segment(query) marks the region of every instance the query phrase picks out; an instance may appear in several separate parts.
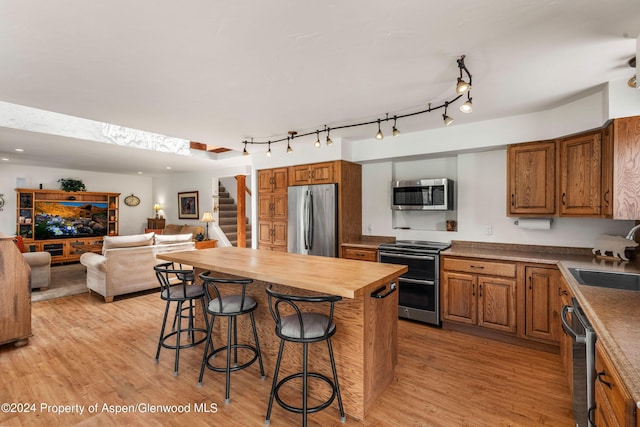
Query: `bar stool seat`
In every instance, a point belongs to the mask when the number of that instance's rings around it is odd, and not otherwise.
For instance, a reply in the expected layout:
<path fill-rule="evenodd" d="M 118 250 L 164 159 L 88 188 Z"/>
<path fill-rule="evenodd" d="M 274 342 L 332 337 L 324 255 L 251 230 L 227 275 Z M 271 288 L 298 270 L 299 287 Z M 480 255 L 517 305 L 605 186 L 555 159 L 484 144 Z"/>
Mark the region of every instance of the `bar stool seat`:
<path fill-rule="evenodd" d="M 341 300 L 341 296 L 301 296 L 287 295 L 275 292 L 270 286 L 266 290 L 269 302 L 269 308 L 276 324 L 275 333 L 281 339 L 265 422 L 268 426 L 274 398 L 280 406 L 289 411 L 303 414 L 302 426 L 307 426 L 307 414 L 317 412 L 326 408 L 337 398 L 342 423 L 346 421 L 331 342 L 331 337 L 336 333 L 336 326 L 333 322 L 334 303 Z M 333 374 L 332 378 L 317 372 L 308 372 L 308 344 L 326 340 Z M 302 363 L 303 371 L 291 374 L 280 380 L 278 378 L 284 347 L 286 341 L 303 344 L 303 358 Z M 331 396 L 323 402 L 313 407 L 308 407 L 308 377 L 324 381 L 331 389 Z M 281 388 L 290 381 L 302 377 L 302 407 L 296 407 L 288 404 L 280 397 L 279 392 Z M 316 312 L 303 312 L 300 307 L 306 303 L 311 304 L 324 303 L 329 306 L 328 315 Z"/>
<path fill-rule="evenodd" d="M 198 386 L 202 386 L 202 382 L 205 368 L 218 372 L 225 372 L 226 376 L 225 393 L 225 405 L 230 403 L 230 373 L 249 367 L 258 359 L 262 381 L 265 376 L 255 321 L 253 312 L 258 308 L 258 303 L 254 298 L 246 294 L 246 286 L 254 281 L 250 279 L 234 279 L 210 277 L 211 272 L 206 272 L 198 275 L 203 281 L 208 299 L 207 312 L 212 317 L 208 325 L 207 341 L 204 351 L 199 378 Z M 237 332 L 237 317 L 248 314 L 250 318 L 255 345 L 238 343 Z M 215 349 L 212 342 L 212 332 L 215 320 L 218 316 L 227 318 L 227 341 L 226 346 Z M 232 295 L 222 295 L 218 288 L 218 284 L 227 284 L 241 286 L 241 293 Z M 226 351 L 226 365 L 222 367 L 213 365 L 211 361 L 218 353 Z M 250 359 L 244 362 L 239 362 L 238 349 L 246 349 Z M 231 361 L 231 355 L 233 351 L 233 367 Z"/>
<path fill-rule="evenodd" d="M 208 328 L 208 319 L 205 306 L 205 294 L 203 286 L 194 284 L 194 275 L 193 270 L 176 268 L 171 261 L 154 266 L 155 273 L 161 287 L 160 298 L 166 301 L 165 310 L 155 359 L 155 363 L 159 362 L 161 348 L 165 348 L 175 350 L 174 376 L 178 376 L 180 350 L 193 347 L 205 341 Z M 206 328 L 196 327 L 195 321 L 194 300 L 200 300 Z M 171 332 L 165 333 L 168 315 L 172 303 L 177 304 Z M 181 335 L 186 335 L 187 341 L 181 342 Z M 182 320 L 186 319 L 187 325 L 183 329 Z M 184 303 L 189 303 L 185 308 Z M 196 334 L 201 335 L 196 339 Z"/>

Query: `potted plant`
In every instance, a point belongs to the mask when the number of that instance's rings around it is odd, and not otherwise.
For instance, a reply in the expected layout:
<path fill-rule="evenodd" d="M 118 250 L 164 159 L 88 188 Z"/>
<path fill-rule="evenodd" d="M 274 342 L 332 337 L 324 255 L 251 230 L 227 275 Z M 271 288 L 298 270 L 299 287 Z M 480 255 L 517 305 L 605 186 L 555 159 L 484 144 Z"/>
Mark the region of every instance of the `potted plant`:
<path fill-rule="evenodd" d="M 58 182 L 60 182 L 61 190 L 68 192 L 86 191 L 86 187 L 81 180 L 67 179 L 59 179 Z"/>

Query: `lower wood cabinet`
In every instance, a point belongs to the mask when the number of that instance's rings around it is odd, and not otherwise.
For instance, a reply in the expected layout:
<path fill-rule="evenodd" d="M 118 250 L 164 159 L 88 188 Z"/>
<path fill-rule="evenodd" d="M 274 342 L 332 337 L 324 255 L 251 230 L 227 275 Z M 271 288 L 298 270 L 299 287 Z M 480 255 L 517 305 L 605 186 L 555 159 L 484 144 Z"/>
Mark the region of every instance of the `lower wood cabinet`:
<path fill-rule="evenodd" d="M 273 250 L 287 252 L 287 221 L 260 221 L 258 228 L 258 244 L 260 249 Z"/>
<path fill-rule="evenodd" d="M 481 261 L 473 259 L 450 258 L 444 257 L 441 281 L 443 315 L 443 320 L 468 324 L 509 333 L 515 333 L 517 329 L 516 316 L 516 268 L 514 263 L 502 263 Z"/>
<path fill-rule="evenodd" d="M 354 247 L 344 246 L 343 244 L 341 257 L 346 259 L 350 259 L 368 261 L 377 262 L 378 255 L 378 251 L 374 248 Z"/>
<path fill-rule="evenodd" d="M 550 268 L 534 266 L 525 266 L 525 326 L 524 333 L 525 337 L 546 342 L 557 343 L 559 339 L 559 334 L 561 330 L 558 307 L 558 292 L 560 273 L 557 268 Z"/>
<path fill-rule="evenodd" d="M 606 351 L 602 346 L 600 342 L 596 342 L 596 370 L 595 401 L 596 407 L 594 417 L 595 425 L 599 427 L 606 426 L 616 426 L 631 427 L 637 425 L 636 414 L 636 405 L 621 379 Z"/>

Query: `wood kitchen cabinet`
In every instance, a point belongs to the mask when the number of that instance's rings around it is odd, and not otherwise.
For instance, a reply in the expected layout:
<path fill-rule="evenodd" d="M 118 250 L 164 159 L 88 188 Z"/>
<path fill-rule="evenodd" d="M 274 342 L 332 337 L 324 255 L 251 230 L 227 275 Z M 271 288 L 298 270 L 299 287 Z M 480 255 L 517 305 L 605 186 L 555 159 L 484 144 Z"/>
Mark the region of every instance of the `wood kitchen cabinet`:
<path fill-rule="evenodd" d="M 565 373 L 570 390 L 570 395 L 573 395 L 573 338 L 560 327 L 559 339 L 561 356 Z M 562 313 L 562 308 L 565 306 L 573 306 L 571 299 L 573 295 L 565 279 L 561 275 L 558 284 L 558 313 Z"/>
<path fill-rule="evenodd" d="M 347 259 L 352 259 L 357 260 L 377 262 L 378 256 L 378 250 L 375 248 L 369 248 L 343 245 L 341 257 Z"/>
<path fill-rule="evenodd" d="M 542 141 L 509 145 L 507 149 L 507 164 L 508 176 L 507 183 L 508 187 L 507 216 L 538 215 L 553 215 L 556 211 L 556 197 L 555 193 L 556 183 L 555 175 L 556 165 L 556 146 L 555 141 Z"/>
<path fill-rule="evenodd" d="M 545 342 L 558 344 L 560 325 L 558 306 L 558 291 L 560 276 L 560 271 L 554 268 L 527 265 L 524 266 L 525 286 L 525 308 L 524 337 L 530 339 L 539 340 Z"/>
<path fill-rule="evenodd" d="M 559 158 L 558 162 L 559 194 L 559 216 L 601 216 L 601 152 L 602 130 L 596 131 L 560 139 L 558 141 L 558 152 Z"/>
<path fill-rule="evenodd" d="M 288 173 L 288 168 L 276 168 L 258 171 L 258 248 L 261 249 L 287 252 L 287 231 L 288 207 L 287 203 Z"/>
<path fill-rule="evenodd" d="M 596 341 L 596 355 L 595 366 L 596 370 L 595 393 L 595 425 L 599 427 L 604 426 L 615 426 L 632 427 L 637 425 L 636 414 L 636 405 L 625 386 L 607 353 L 600 341 Z"/>
<path fill-rule="evenodd" d="M 30 268 L 15 244 L 12 237 L 0 237 L 0 344 L 14 342 L 17 347 L 27 344 L 28 338 L 31 334 L 31 301 Z"/>
<path fill-rule="evenodd" d="M 612 204 L 611 209 L 605 209 L 603 216 L 614 219 L 633 220 L 640 218 L 640 169 L 638 165 L 640 161 L 640 116 L 627 117 L 615 119 L 603 130 L 603 198 L 607 198 Z M 608 187 L 605 189 L 605 181 Z"/>
<path fill-rule="evenodd" d="M 441 282 L 442 294 L 443 320 L 467 324 L 509 333 L 515 333 L 517 329 L 516 304 L 516 267 L 514 263 L 490 262 L 474 259 L 468 259 L 453 257 L 443 257 L 442 278 Z"/>
<path fill-rule="evenodd" d="M 289 186 L 316 184 L 323 184 L 336 182 L 334 175 L 334 162 L 325 162 L 323 163 L 318 163 L 293 166 L 289 168 Z"/>

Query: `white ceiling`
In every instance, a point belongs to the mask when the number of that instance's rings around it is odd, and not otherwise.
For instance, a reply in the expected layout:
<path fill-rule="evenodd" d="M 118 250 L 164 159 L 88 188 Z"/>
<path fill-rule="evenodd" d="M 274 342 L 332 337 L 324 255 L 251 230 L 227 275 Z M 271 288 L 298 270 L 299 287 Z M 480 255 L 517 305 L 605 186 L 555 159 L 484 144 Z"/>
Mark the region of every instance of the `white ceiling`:
<path fill-rule="evenodd" d="M 259 0 L 113 0 L 98 2 L 82 0 L 0 0 L 0 101 L 46 110 L 242 151 L 243 139 L 277 139 L 291 130 L 302 132 L 424 109 L 430 101 L 436 105 L 452 98 L 458 72 L 456 60 L 463 53 L 473 78 L 473 114 L 464 115 L 458 111 L 459 100 L 448 112 L 460 124 L 549 109 L 582 95 L 607 82 L 631 77 L 635 72 L 626 62 L 635 55 L 640 26 L 640 0 L 438 0 L 327 0 L 323 1 Z M 175 162 L 174 171 L 211 166 L 207 159 L 184 159 L 182 167 L 176 156 L 0 127 L 0 157 L 10 157 L 12 162 L 125 173 L 163 173 L 168 162 Z M 444 126 L 440 111 L 397 123 L 403 133 Z M 377 129 L 372 125 L 330 134 L 334 137 L 371 138 Z M 26 150 L 19 155 L 14 151 L 19 145 Z"/>

